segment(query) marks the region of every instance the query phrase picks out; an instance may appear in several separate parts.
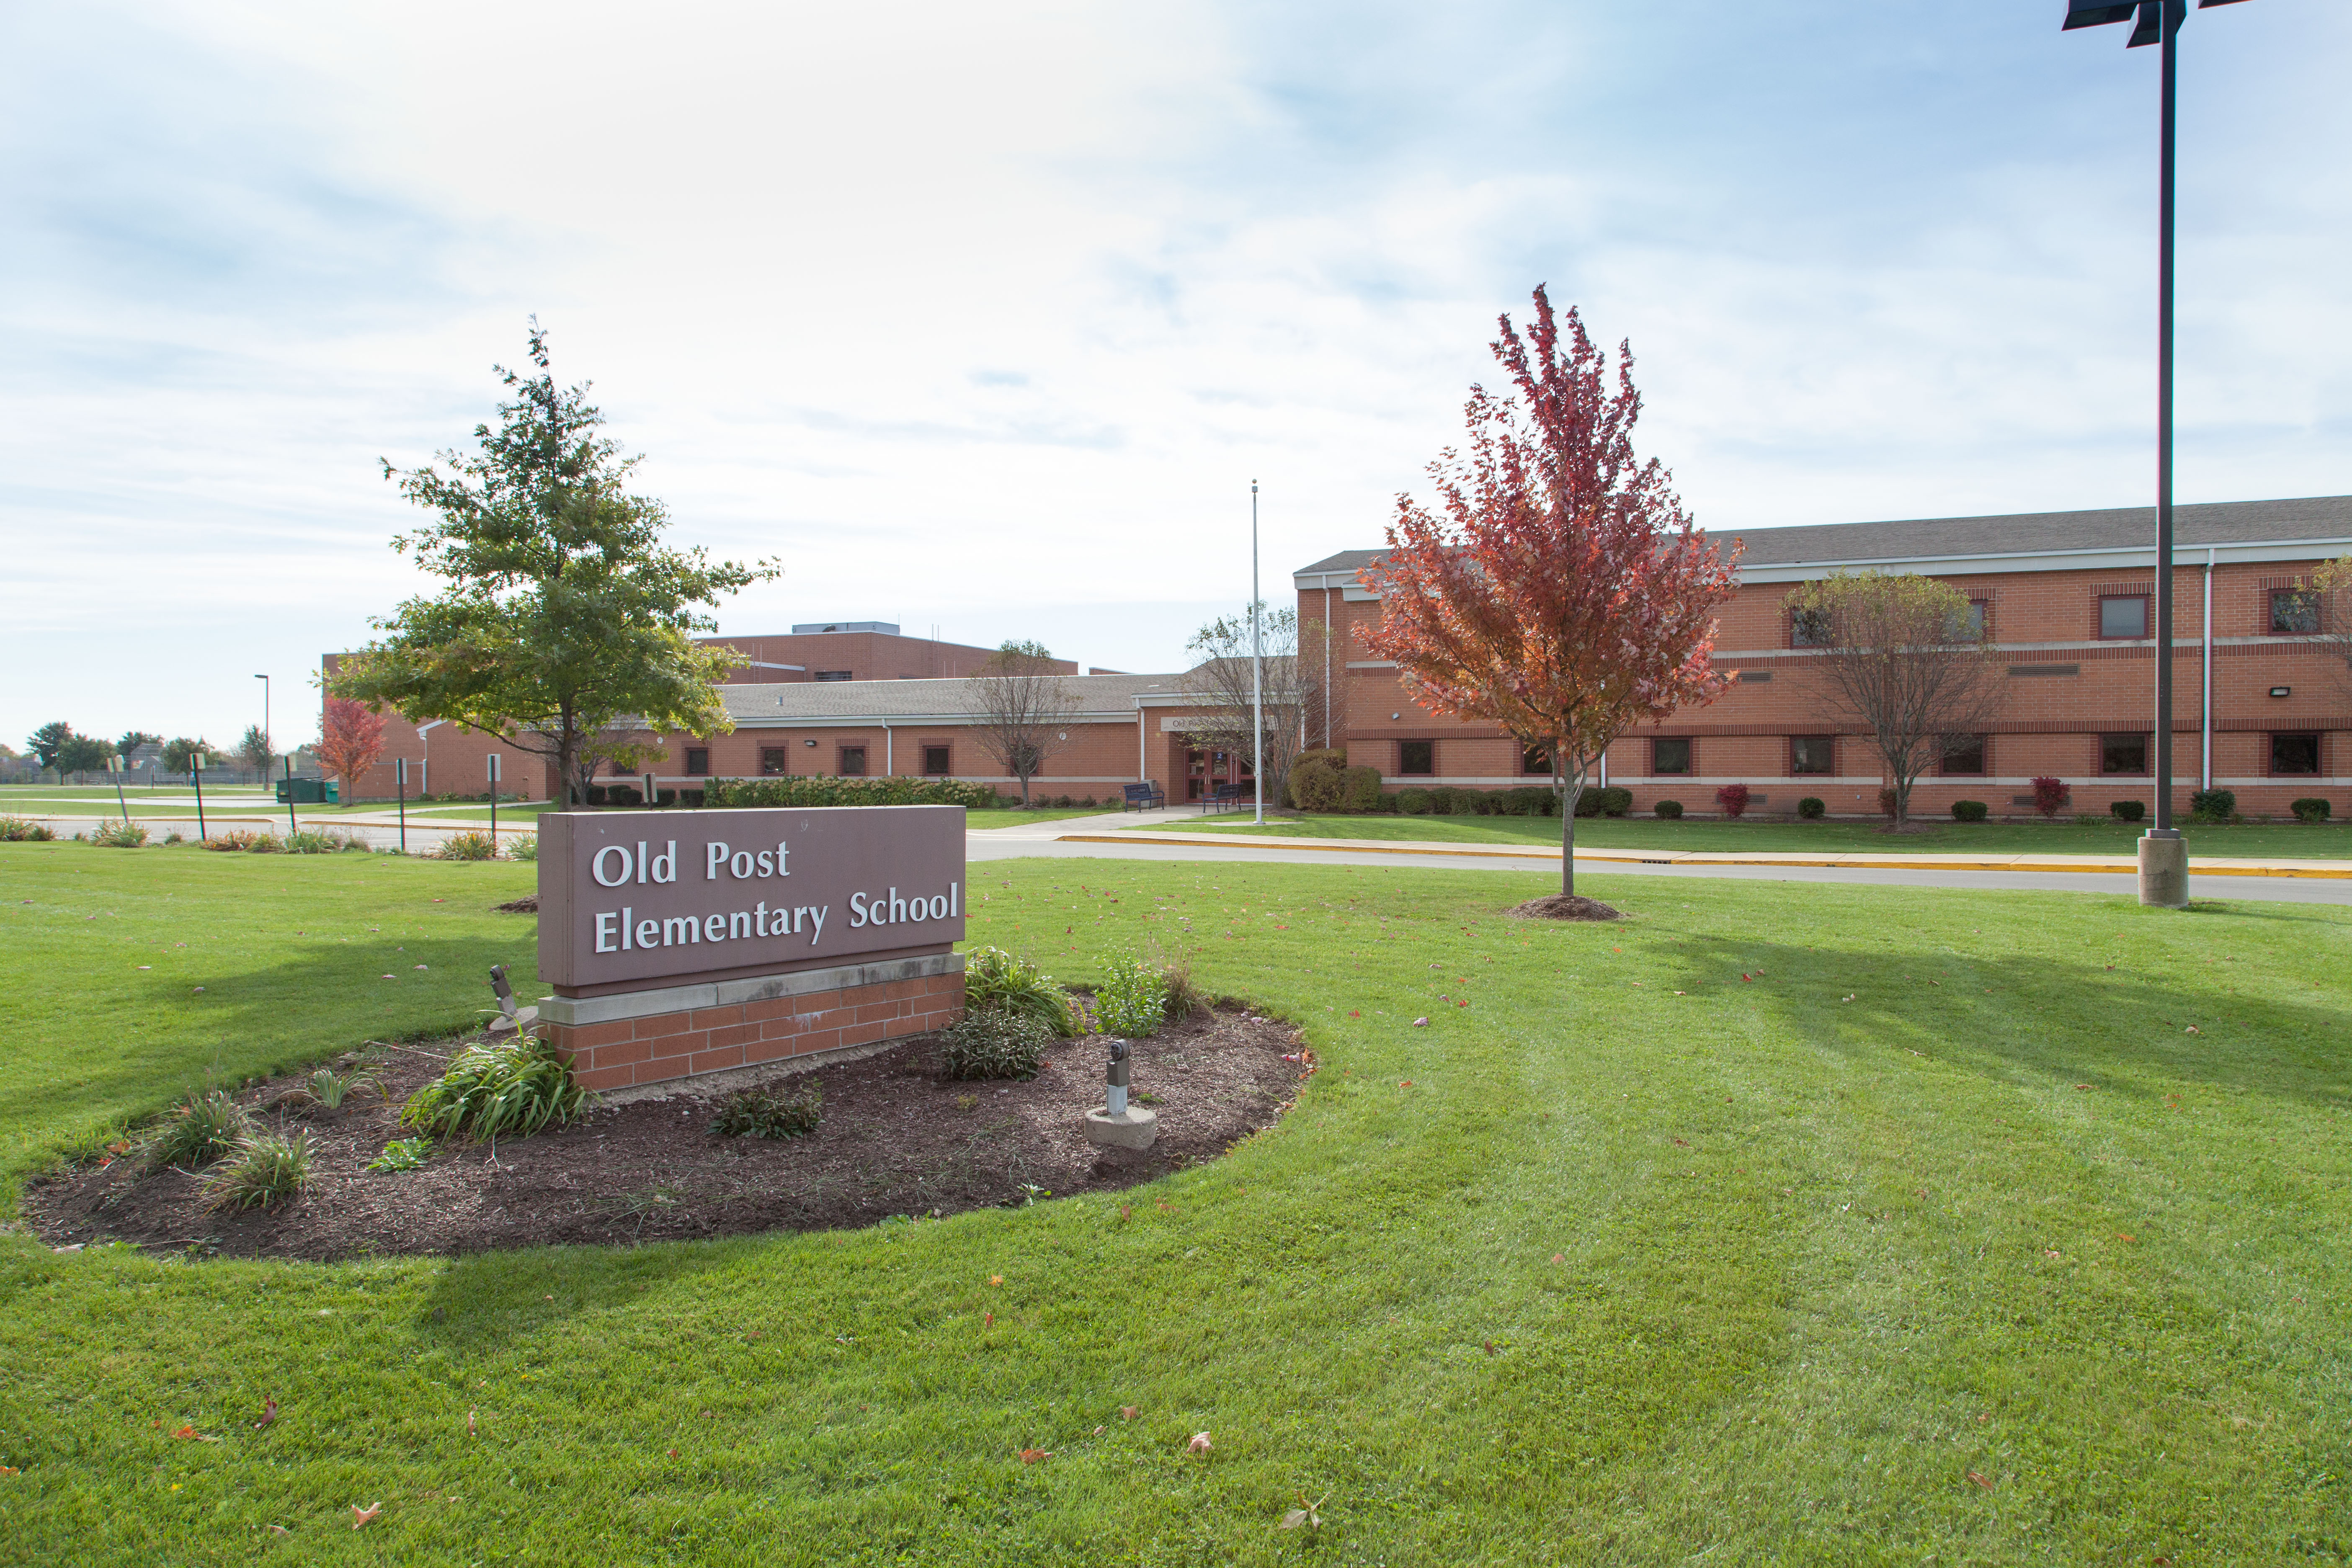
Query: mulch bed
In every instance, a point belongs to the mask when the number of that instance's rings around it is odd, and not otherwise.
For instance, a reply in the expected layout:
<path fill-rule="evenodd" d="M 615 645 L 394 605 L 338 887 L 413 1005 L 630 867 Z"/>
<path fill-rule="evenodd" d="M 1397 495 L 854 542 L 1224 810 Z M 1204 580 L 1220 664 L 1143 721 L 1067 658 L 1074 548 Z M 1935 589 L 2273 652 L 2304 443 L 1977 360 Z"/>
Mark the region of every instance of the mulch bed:
<path fill-rule="evenodd" d="M 560 1242 L 606 1244 L 861 1226 L 898 1215 L 927 1216 L 1128 1186 L 1213 1157 L 1277 1120 L 1307 1068 L 1291 1026 L 1227 1007 L 1201 1013 L 1134 1045 L 1131 1092 L 1158 1113 L 1159 1142 L 1147 1154 L 1109 1153 L 1085 1142 L 1082 1113 L 1102 1100 L 1106 1043 L 1097 1037 L 1059 1043 L 1035 1079 L 961 1081 L 941 1079 L 935 1036 L 896 1042 L 874 1055 L 817 1067 L 824 1115 L 815 1133 L 787 1141 L 719 1137 L 708 1131 L 719 1095 L 737 1087 L 793 1078 L 779 1068 L 750 1069 L 629 1092 L 562 1131 L 487 1145 L 445 1144 L 418 1170 L 369 1173 L 361 1168 L 399 1136 L 398 1109 L 461 1042 L 383 1048 L 389 1102 L 371 1095 L 338 1114 L 265 1110 L 294 1078 L 251 1086 L 238 1094 L 266 1122 L 309 1126 L 317 1142 L 309 1187 L 271 1210 L 207 1212 L 200 1201 L 200 1177 L 173 1169 L 148 1173 L 135 1156 L 68 1169 L 27 1184 L 23 1209 L 51 1247 L 111 1239 L 219 1255 L 331 1259 L 371 1255 L 450 1254 Z"/>
<path fill-rule="evenodd" d="M 1622 918 L 1622 911 L 1601 901 L 1576 895 L 1551 895 L 1522 902 L 1505 912 L 1513 918 L 1574 921 L 1613 921 Z"/>

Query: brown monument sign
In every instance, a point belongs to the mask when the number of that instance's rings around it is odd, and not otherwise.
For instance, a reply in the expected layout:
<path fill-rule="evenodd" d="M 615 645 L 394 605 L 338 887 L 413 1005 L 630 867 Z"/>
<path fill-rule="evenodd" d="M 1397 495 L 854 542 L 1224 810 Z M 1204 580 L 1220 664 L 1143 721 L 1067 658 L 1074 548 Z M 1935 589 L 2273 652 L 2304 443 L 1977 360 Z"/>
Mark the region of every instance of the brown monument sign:
<path fill-rule="evenodd" d="M 541 1015 L 589 1087 L 608 1088 L 845 1047 L 941 1026 L 961 1011 L 961 963 L 951 946 L 964 935 L 964 821 L 961 806 L 898 806 L 613 813 L 549 813 L 540 817 L 540 975 L 554 988 Z"/>

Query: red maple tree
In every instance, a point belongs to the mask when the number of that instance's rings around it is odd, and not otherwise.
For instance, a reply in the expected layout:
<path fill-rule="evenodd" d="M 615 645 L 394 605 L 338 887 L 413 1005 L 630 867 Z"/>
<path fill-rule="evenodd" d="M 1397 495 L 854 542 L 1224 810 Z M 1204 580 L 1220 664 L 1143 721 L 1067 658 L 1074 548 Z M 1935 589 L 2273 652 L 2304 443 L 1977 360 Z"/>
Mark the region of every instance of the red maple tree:
<path fill-rule="evenodd" d="M 347 798 L 356 788 L 361 779 L 381 758 L 385 748 L 383 733 L 387 717 L 362 701 L 330 695 L 325 699 L 320 738 L 316 749 L 324 771 L 342 780 Z"/>
<path fill-rule="evenodd" d="M 1607 355 L 1595 348 L 1572 306 L 1559 321 L 1541 286 L 1525 338 L 1504 314 L 1493 349 L 1517 394 L 1500 397 L 1475 384 L 1467 403 L 1468 452 L 1449 448 L 1429 466 L 1442 510 L 1401 495 L 1384 553 L 1360 578 L 1382 600 L 1382 620 L 1360 638 L 1375 656 L 1393 660 L 1414 700 L 1437 715 L 1493 722 L 1549 757 L 1562 825 L 1562 893 L 1572 894 L 1574 805 L 1608 745 L 1633 724 L 1714 700 L 1728 682 L 1710 663 L 1718 606 L 1732 595 L 1738 544 L 1722 551 L 1693 527 L 1658 460 L 1637 461 L 1631 438 L 1642 405 L 1631 377 L 1630 345 L 1621 345 L 1612 393 Z"/>

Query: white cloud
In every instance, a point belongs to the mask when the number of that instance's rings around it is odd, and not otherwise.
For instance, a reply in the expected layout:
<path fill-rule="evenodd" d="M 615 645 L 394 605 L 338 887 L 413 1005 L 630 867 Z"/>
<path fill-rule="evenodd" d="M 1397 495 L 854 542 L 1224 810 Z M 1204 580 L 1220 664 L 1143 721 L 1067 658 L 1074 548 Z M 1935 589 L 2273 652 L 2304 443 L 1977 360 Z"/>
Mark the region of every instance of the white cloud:
<path fill-rule="evenodd" d="M 0 253 L 0 523 L 7 546 L 0 735 L 61 715 L 93 728 L 236 729 L 254 668 L 293 677 L 416 584 L 383 543 L 407 515 L 374 468 L 466 439 L 534 310 L 551 327 L 559 374 L 586 377 L 687 539 L 734 555 L 781 554 L 790 575 L 728 609 L 730 631 L 849 614 L 985 642 L 1027 631 L 1090 663 L 1165 668 L 1200 609 L 1245 593 L 1248 480 L 1265 481 L 1266 583 L 1334 549 L 1376 542 L 1392 497 L 1451 437 L 1495 318 L 1543 279 L 1605 340 L 1634 339 L 1654 450 L 1711 526 L 2134 502 L 2148 493 L 2153 62 L 2017 7 L 1864 16 L 1829 0 L 1759 10 L 1664 0 L 1643 6 L 551 6 L 18 8 L 0 23 L 0 195 L 32 220 Z M 2194 18 L 2185 84 L 2181 488 L 2188 499 L 2339 491 L 2352 383 L 2345 367 L 2346 106 L 2322 86 L 2352 22 L 2324 0 L 2270 0 Z"/>

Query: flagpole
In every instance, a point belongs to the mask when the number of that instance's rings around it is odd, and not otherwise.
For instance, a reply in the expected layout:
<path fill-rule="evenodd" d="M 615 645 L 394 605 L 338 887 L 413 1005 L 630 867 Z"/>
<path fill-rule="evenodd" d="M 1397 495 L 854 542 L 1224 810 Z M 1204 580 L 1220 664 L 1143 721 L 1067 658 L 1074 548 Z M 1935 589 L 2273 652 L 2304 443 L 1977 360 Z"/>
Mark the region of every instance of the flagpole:
<path fill-rule="evenodd" d="M 1259 594 L 1258 483 L 1253 479 L 1251 489 L 1252 505 L 1252 585 L 1251 621 L 1253 639 L 1253 686 L 1255 824 L 1264 824 L 1264 729 L 1262 687 L 1263 655 L 1262 639 L 1262 605 Z"/>

